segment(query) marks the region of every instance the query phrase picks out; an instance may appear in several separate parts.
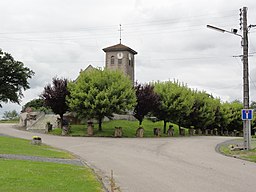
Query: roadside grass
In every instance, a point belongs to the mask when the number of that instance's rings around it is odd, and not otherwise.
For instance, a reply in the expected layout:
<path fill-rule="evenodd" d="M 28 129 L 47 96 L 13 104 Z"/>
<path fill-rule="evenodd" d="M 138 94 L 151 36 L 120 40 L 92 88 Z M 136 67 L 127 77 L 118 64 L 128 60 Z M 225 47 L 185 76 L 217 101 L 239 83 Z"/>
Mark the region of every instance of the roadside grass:
<path fill-rule="evenodd" d="M 228 147 L 232 144 L 225 144 L 221 146 L 220 147 L 220 152 L 228 156 L 230 156 L 246 160 L 254 162 L 256 162 L 256 140 L 254 137 L 252 140 L 252 149 L 247 151 L 246 150 L 236 151 L 232 151 L 230 147 Z"/>
<path fill-rule="evenodd" d="M 1 136 L 0 139 L 0 154 L 14 154 L 25 155 L 38 156 L 56 158 L 63 158 L 67 159 L 74 158 L 71 154 L 54 148 L 43 144 L 41 145 L 33 145 L 30 143 L 31 141 L 23 139 L 10 137 Z"/>
<path fill-rule="evenodd" d="M 0 191 L 17 192 L 25 191 L 34 192 L 76 192 L 80 191 L 87 192 L 98 192 L 102 191 L 102 187 L 90 169 L 86 167 L 80 166 L 61 164 L 29 161 L 17 160 L 12 160 L 0 159 Z"/>
<path fill-rule="evenodd" d="M 46 162 L 40 162 L 20 160 L 12 160 L 0 158 L 0 191 L 17 192 L 23 191 L 36 192 L 75 192 L 79 191 L 90 192 L 99 192 L 103 191 L 102 185 L 98 180 L 92 170 L 85 166 L 70 165 Z M 71 154 L 51 147 L 46 145 L 32 145 L 29 140 L 22 139 L 2 136 L 0 136 L 0 154 L 19 154 L 33 156 L 38 156 L 54 158 L 74 158 Z"/>
<path fill-rule="evenodd" d="M 19 119 L 15 119 L 13 120 L 0 120 L 0 123 L 19 123 Z"/>
<path fill-rule="evenodd" d="M 136 131 L 139 127 L 139 125 L 138 121 L 118 120 L 110 120 L 112 121 L 103 122 L 102 127 L 103 131 L 98 131 L 98 124 L 94 123 L 94 136 L 97 137 L 113 137 L 114 133 L 115 127 L 122 127 L 123 133 L 123 137 L 127 137 L 131 138 L 136 137 Z M 153 122 L 149 120 L 145 119 L 142 123 L 142 127 L 144 128 L 144 137 L 155 137 L 153 133 L 153 129 L 156 128 L 161 128 L 161 133 L 162 131 L 161 137 L 166 137 L 167 135 L 168 134 L 163 134 L 163 125 L 164 125 L 163 121 Z M 87 136 L 87 125 L 83 124 L 84 125 L 71 125 L 70 132 L 69 136 Z M 177 124 L 167 123 L 167 130 L 170 124 L 172 124 L 174 129 L 174 136 L 178 136 L 178 128 Z M 61 134 L 61 130 L 58 128 L 49 133 L 59 135 Z M 186 128 L 186 134 L 188 134 L 188 130 Z"/>

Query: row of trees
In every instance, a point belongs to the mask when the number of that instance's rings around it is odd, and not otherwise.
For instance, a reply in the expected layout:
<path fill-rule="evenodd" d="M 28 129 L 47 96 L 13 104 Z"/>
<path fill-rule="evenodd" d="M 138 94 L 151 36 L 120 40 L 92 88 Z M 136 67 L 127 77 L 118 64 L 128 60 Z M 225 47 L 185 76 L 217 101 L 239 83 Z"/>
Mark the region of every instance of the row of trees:
<path fill-rule="evenodd" d="M 11 110 L 13 111 L 5 111 L 2 117 L 4 120 L 15 120 L 19 119 L 19 115 L 17 111 L 15 110 Z"/>
<path fill-rule="evenodd" d="M 177 124 L 179 128 L 184 127 L 206 129 L 218 129 L 219 131 L 228 130 L 242 130 L 241 110 L 243 107 L 242 103 L 238 101 L 222 103 L 219 98 L 215 98 L 204 91 L 200 91 L 191 89 L 184 84 L 180 83 L 177 81 L 167 81 L 165 82 L 160 82 L 144 85 L 137 85 L 136 88 L 138 103 L 135 109 L 135 116 L 141 123 L 143 119 L 147 114 L 151 114 L 159 119 L 164 121 L 164 127 L 163 132 L 166 133 L 166 123 L 171 122 Z"/>
<path fill-rule="evenodd" d="M 242 105 L 238 100 L 230 103 L 223 103 L 218 99 L 203 91 L 192 90 L 185 85 L 178 82 L 158 82 L 144 85 L 138 84 L 133 87 L 129 79 L 119 72 L 94 70 L 87 72 L 82 72 L 76 81 L 68 83 L 67 79 L 63 79 L 53 78 L 53 85 L 46 85 L 40 99 L 31 102 L 27 106 L 35 106 L 41 110 L 49 110 L 50 107 L 54 113 L 59 114 L 62 120 L 64 113 L 68 110 L 75 111 L 79 117 L 89 119 L 94 118 L 98 120 L 100 131 L 103 118 L 106 116 L 111 118 L 114 113 L 123 113 L 134 110 L 134 115 L 138 120 L 141 126 L 144 117 L 150 115 L 164 121 L 164 132 L 166 132 L 166 124 L 169 122 L 177 123 L 180 127 L 192 127 L 206 129 L 211 129 L 215 128 L 228 130 L 241 129 L 242 125 L 241 116 Z M 19 103 L 22 96 L 22 91 L 29 88 L 28 80 L 34 75 L 34 72 L 28 68 L 21 62 L 15 60 L 11 55 L 0 50 L 0 107 L 2 102 L 9 102 Z M 43 102 L 46 106 L 40 108 Z M 253 109 L 256 104 L 253 101 Z"/>
<path fill-rule="evenodd" d="M 128 77 L 119 72 L 95 70 L 92 71 L 82 72 L 76 81 L 69 82 L 65 79 L 53 78 L 53 85 L 48 85 L 44 88 L 44 92 L 41 96 L 45 102 L 45 104 L 51 108 L 54 113 L 59 114 L 62 119 L 64 113 L 68 110 L 76 112 L 79 118 L 88 119 L 97 119 L 99 123 L 99 130 L 102 130 L 102 121 L 104 117 L 112 118 L 114 113 L 122 114 L 133 111 L 134 117 L 138 119 L 140 126 L 145 116 L 153 116 L 160 120 L 164 120 L 164 127 L 163 132 L 166 133 L 166 126 L 169 121 L 182 127 L 208 129 L 213 129 L 217 128 L 219 131 L 228 130 L 241 130 L 242 126 L 241 115 L 242 103 L 238 101 L 222 103 L 219 98 L 215 98 L 211 95 L 205 92 L 191 89 L 186 85 L 176 81 L 157 82 L 143 85 L 138 83 L 133 87 Z"/>

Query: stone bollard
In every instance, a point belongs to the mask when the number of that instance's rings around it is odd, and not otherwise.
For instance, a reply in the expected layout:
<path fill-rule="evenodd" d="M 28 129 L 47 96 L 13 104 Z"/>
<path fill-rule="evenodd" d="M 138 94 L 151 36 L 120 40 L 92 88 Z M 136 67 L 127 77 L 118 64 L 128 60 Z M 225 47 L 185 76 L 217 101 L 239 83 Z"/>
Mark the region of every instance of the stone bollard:
<path fill-rule="evenodd" d="M 114 137 L 116 137 L 121 138 L 122 136 L 122 127 L 115 127 Z"/>
<path fill-rule="evenodd" d="M 63 125 L 62 130 L 62 136 L 67 136 L 69 133 L 69 126 L 67 125 Z"/>
<path fill-rule="evenodd" d="M 189 135 L 192 136 L 195 134 L 195 130 L 191 128 L 189 130 Z"/>
<path fill-rule="evenodd" d="M 218 130 L 216 129 L 213 130 L 213 135 L 217 136 L 218 134 Z"/>
<path fill-rule="evenodd" d="M 235 136 L 235 132 L 233 131 L 232 131 L 228 134 L 230 134 L 230 136 L 234 137 Z"/>
<path fill-rule="evenodd" d="M 171 129 L 169 126 L 169 129 L 167 131 L 167 135 L 170 136 L 174 136 L 174 130 L 171 126 Z"/>
<path fill-rule="evenodd" d="M 209 129 L 206 129 L 205 131 L 205 135 L 208 136 L 209 134 Z"/>
<path fill-rule="evenodd" d="M 139 127 L 136 131 L 136 137 L 142 138 L 144 135 L 144 129 L 141 127 Z"/>
<path fill-rule="evenodd" d="M 200 129 L 196 129 L 195 132 L 197 135 L 202 135 L 202 130 Z"/>
<path fill-rule="evenodd" d="M 154 128 L 153 130 L 154 136 L 155 136 L 159 137 L 161 133 L 161 129 L 159 128 Z"/>
<path fill-rule="evenodd" d="M 180 131 L 180 136 L 185 136 L 185 129 L 181 128 Z"/>
<path fill-rule="evenodd" d="M 93 126 L 94 128 L 93 123 L 92 121 L 87 121 L 87 135 L 89 136 L 93 136 L 94 132 L 93 131 Z"/>

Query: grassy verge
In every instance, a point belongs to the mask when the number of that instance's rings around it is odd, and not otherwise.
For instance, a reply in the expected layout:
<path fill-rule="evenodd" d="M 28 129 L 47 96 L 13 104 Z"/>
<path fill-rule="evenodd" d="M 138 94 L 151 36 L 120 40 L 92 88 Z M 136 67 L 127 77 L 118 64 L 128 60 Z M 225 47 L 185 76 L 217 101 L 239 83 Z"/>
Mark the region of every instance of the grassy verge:
<path fill-rule="evenodd" d="M 232 151 L 230 146 L 233 145 L 234 145 L 235 147 L 236 143 L 235 141 L 234 144 L 224 144 L 221 146 L 220 147 L 220 152 L 226 155 L 235 157 L 240 158 L 246 160 L 253 161 L 251 162 L 256 162 L 256 139 L 252 139 L 252 149 L 247 151 L 242 150 L 240 151 Z"/>
<path fill-rule="evenodd" d="M 19 123 L 19 119 L 15 119 L 13 120 L 0 120 L 0 123 Z"/>
<path fill-rule="evenodd" d="M 103 122 L 102 127 L 103 127 L 103 131 L 98 131 L 98 124 L 94 124 L 94 136 L 99 137 L 112 137 L 114 133 L 115 127 L 122 127 L 123 133 L 123 137 L 127 137 L 131 138 L 136 136 L 135 135 L 136 131 L 139 126 L 139 125 L 138 121 L 117 120 L 111 120 L 113 121 Z M 163 121 L 155 122 L 145 119 L 142 124 L 142 126 L 144 129 L 144 137 L 154 137 L 153 130 L 155 128 L 161 128 L 161 131 L 163 131 L 163 125 L 164 125 Z M 87 136 L 86 129 L 87 131 L 87 125 L 71 125 L 71 129 L 70 136 Z M 62 130 L 58 129 L 54 129 L 51 133 L 56 135 L 60 135 Z M 172 124 L 174 127 L 174 132 L 175 130 L 174 136 L 178 136 L 178 126 L 174 124 Z M 167 136 L 167 134 L 161 134 L 162 137 Z M 172 123 L 166 125 L 168 130 L 168 126 Z"/>
<path fill-rule="evenodd" d="M 37 162 L 17 160 L 8 160 L 0 159 L 0 191 L 17 192 L 25 191 L 34 192 L 75 192 L 79 191 L 88 192 L 98 192 L 102 191 L 101 184 L 97 180 L 89 168 L 72 165 L 59 164 L 53 163 Z"/>
<path fill-rule="evenodd" d="M 18 154 L 23 155 L 40 156 L 44 157 L 61 158 L 73 158 L 73 156 L 72 155 L 68 153 L 51 147 L 46 145 L 32 145 L 29 140 L 22 139 L 9 137 L 5 137 L 1 136 L 0 139 L 0 154 Z"/>
<path fill-rule="evenodd" d="M 0 191 L 17 192 L 23 191 L 36 192 L 75 192 L 79 191 L 90 192 L 103 192 L 101 184 L 93 173 L 88 167 L 44 162 L 39 162 L 19 160 L 0 159 Z M 52 157 L 61 158 L 72 158 L 73 156 L 67 152 L 61 151 L 45 145 L 32 145 L 29 140 L 0 136 L 0 154 L 18 154 L 34 156 Z"/>

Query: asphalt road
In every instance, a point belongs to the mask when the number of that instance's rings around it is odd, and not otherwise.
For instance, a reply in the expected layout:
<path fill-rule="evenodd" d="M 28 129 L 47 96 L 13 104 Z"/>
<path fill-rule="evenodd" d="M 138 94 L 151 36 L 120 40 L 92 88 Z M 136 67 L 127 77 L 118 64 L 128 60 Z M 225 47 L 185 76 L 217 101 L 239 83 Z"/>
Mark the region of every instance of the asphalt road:
<path fill-rule="evenodd" d="M 132 139 L 124 138 L 119 139 L 111 138 L 91 138 L 65 137 L 37 134 L 42 137 L 43 142 L 50 145 L 67 150 L 78 155 L 83 159 L 101 175 L 106 182 L 109 175 L 112 169 L 114 172 L 114 177 L 123 192 L 218 192 L 256 192 L 256 164 L 242 160 L 224 156 L 215 152 L 215 145 L 231 138 L 223 137 L 208 136 L 176 138 L 155 138 L 151 139 L 143 138 L 136 138 Z M 26 132 L 11 128 L 11 126 L 0 124 L 0 134 L 6 134 L 17 137 L 31 139 L 34 133 Z"/>

